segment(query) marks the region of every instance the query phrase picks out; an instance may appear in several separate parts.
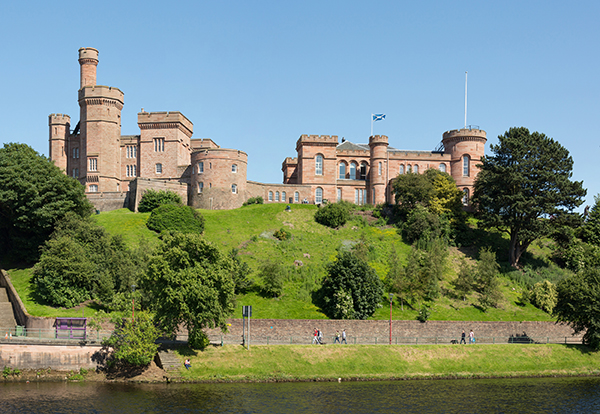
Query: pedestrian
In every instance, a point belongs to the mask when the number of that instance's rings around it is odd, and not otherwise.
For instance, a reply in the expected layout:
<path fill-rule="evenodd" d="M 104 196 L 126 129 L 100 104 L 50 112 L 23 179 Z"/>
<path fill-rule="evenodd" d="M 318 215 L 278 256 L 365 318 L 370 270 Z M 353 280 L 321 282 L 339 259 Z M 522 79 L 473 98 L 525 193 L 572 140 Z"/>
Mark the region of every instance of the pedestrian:
<path fill-rule="evenodd" d="M 336 331 L 334 343 L 335 344 L 336 342 L 341 344 L 340 341 L 340 336 L 339 331 Z"/>
<path fill-rule="evenodd" d="M 474 333 L 471 329 L 469 334 L 470 342 L 471 344 L 475 343 Z"/>
<path fill-rule="evenodd" d="M 318 342 L 319 344 L 323 344 L 323 334 L 321 330 L 318 330 Z"/>
<path fill-rule="evenodd" d="M 319 329 L 315 328 L 314 327 L 313 338 L 312 344 L 318 344 L 318 330 Z"/>
<path fill-rule="evenodd" d="M 346 333 L 345 328 L 342 332 L 342 342 L 340 343 L 347 344 L 346 339 Z"/>
<path fill-rule="evenodd" d="M 190 369 L 191 365 L 191 363 L 189 359 L 186 359 L 184 363 L 185 368 L 188 370 Z"/>
<path fill-rule="evenodd" d="M 462 331 L 460 344 L 466 344 L 466 339 L 465 341 L 466 335 L 464 329 Z"/>

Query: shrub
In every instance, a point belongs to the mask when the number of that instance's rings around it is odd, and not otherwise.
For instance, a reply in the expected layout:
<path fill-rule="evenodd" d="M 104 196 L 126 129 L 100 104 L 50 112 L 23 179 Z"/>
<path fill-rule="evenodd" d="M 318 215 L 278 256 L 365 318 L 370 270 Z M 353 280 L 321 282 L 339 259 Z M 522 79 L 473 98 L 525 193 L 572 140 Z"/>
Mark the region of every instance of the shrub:
<path fill-rule="evenodd" d="M 263 198 L 260 196 L 256 196 L 258 197 L 253 197 L 249 198 L 246 202 L 243 203 L 243 206 L 246 206 L 254 204 L 263 204 L 264 202 Z"/>
<path fill-rule="evenodd" d="M 282 266 L 274 262 L 266 262 L 260 268 L 259 272 L 263 282 L 262 290 L 266 297 L 278 297 L 282 295 L 283 291 L 285 275 Z"/>
<path fill-rule="evenodd" d="M 536 283 L 529 294 L 529 298 L 532 304 L 550 314 L 551 314 L 557 302 L 557 293 L 556 286 L 552 283 L 546 280 L 545 281 Z"/>
<path fill-rule="evenodd" d="M 156 208 L 162 205 L 169 204 L 182 204 L 182 200 L 180 196 L 176 193 L 172 191 L 166 191 L 162 190 L 158 191 L 152 189 L 148 189 L 143 195 L 138 206 L 138 212 L 150 212 Z"/>
<path fill-rule="evenodd" d="M 348 220 L 350 216 L 349 209 L 345 204 L 337 203 L 331 203 L 333 204 L 328 204 L 318 210 L 315 214 L 315 221 L 320 224 L 333 228 L 336 228 L 344 225 Z"/>
<path fill-rule="evenodd" d="M 140 312 L 136 314 L 135 321 L 119 318 L 115 323 L 115 329 L 110 337 L 103 340 L 102 345 L 113 349 L 109 362 L 109 366 L 119 364 L 123 364 L 137 366 L 146 366 L 152 361 L 158 349 L 158 345 L 155 342 L 159 335 L 159 331 L 156 327 L 150 315 L 146 312 Z"/>
<path fill-rule="evenodd" d="M 280 229 L 274 232 L 274 237 L 275 237 L 280 240 L 283 241 L 287 240 L 291 238 L 291 233 L 285 229 L 283 228 Z"/>
<path fill-rule="evenodd" d="M 153 210 L 151 215 L 146 224 L 149 229 L 158 232 L 166 230 L 171 231 L 176 231 L 184 233 L 202 233 L 204 229 L 204 218 L 199 212 L 188 206 L 173 204 L 168 204 L 157 207 Z"/>
<path fill-rule="evenodd" d="M 427 321 L 429 318 L 431 314 L 430 307 L 425 304 L 424 304 L 419 311 L 416 319 L 423 323 Z"/>

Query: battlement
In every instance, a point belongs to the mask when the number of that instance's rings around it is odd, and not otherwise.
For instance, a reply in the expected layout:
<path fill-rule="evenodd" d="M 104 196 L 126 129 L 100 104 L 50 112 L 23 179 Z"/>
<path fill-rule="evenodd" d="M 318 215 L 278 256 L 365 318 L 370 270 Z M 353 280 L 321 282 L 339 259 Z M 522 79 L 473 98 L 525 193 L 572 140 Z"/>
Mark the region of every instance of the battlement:
<path fill-rule="evenodd" d="M 297 157 L 286 157 L 283 163 L 283 165 L 294 165 L 298 163 L 298 161 Z"/>
<path fill-rule="evenodd" d="M 197 138 L 199 139 L 191 139 L 191 147 L 193 151 L 202 149 L 215 148 L 220 148 L 220 146 L 215 143 L 212 139 L 206 138 L 201 138 L 203 139 Z"/>
<path fill-rule="evenodd" d="M 450 140 L 480 140 L 487 141 L 486 132 L 483 130 L 472 128 L 462 128 L 462 129 L 446 131 L 443 135 L 443 141 Z"/>
<path fill-rule="evenodd" d="M 193 125 L 191 121 L 184 116 L 181 112 L 175 111 L 169 111 L 165 112 L 138 112 L 138 124 L 141 129 L 165 129 L 176 128 L 180 129 L 190 137 L 193 135 Z"/>
<path fill-rule="evenodd" d="M 85 86 L 80 89 L 78 93 L 80 101 L 84 99 L 102 98 L 115 100 L 119 102 L 122 106 L 124 102 L 124 93 L 116 87 L 105 86 L 101 85 L 92 85 L 90 86 Z"/>
<path fill-rule="evenodd" d="M 83 59 L 84 60 L 89 60 L 89 62 L 84 62 L 87 63 L 93 63 L 95 60 L 95 64 L 99 63 L 98 62 L 98 55 L 99 53 L 97 49 L 93 48 L 85 47 L 83 47 L 79 49 L 79 60 L 81 64 Z"/>
<path fill-rule="evenodd" d="M 370 136 L 369 139 L 369 145 L 386 144 L 386 146 L 389 142 L 388 136 L 384 135 L 376 135 L 374 136 Z"/>
<path fill-rule="evenodd" d="M 305 143 L 318 143 L 322 144 L 324 143 L 329 144 L 333 144 L 338 145 L 338 136 L 334 135 L 331 136 L 327 135 L 308 135 L 304 134 L 300 136 L 296 144 Z"/>
<path fill-rule="evenodd" d="M 57 125 L 55 124 L 63 125 L 70 124 L 71 119 L 69 115 L 57 113 L 55 115 L 54 113 L 49 115 L 49 125 Z"/>

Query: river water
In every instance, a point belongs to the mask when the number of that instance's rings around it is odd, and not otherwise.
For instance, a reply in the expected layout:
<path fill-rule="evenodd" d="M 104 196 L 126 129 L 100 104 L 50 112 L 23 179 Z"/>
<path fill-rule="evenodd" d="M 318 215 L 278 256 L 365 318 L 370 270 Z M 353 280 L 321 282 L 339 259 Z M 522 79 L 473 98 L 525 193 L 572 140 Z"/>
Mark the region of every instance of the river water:
<path fill-rule="evenodd" d="M 552 378 L 545 379 L 449 380 L 424 380 L 369 382 L 273 383 L 237 384 L 145 384 L 137 385 L 105 383 L 0 383 L 0 413 L 225 413 L 461 413 L 600 413 L 600 378 Z"/>

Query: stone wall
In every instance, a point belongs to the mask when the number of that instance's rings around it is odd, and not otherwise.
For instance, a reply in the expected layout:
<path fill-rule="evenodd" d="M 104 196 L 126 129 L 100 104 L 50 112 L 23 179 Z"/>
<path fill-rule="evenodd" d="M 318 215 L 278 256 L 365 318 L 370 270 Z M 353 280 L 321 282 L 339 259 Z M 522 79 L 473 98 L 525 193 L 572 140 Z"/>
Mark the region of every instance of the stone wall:
<path fill-rule="evenodd" d="M 97 211 L 103 212 L 115 210 L 123 208 L 128 207 L 128 192 L 102 192 L 98 193 L 86 193 L 87 197 L 94 206 Z"/>
<path fill-rule="evenodd" d="M 6 367 L 22 369 L 44 369 L 49 368 L 60 371 L 77 371 L 81 368 L 90 369 L 95 369 L 97 364 L 93 359 L 93 355 L 99 353 L 102 347 L 98 346 L 58 345 L 43 345 L 11 344 L 3 343 L 0 349 L 0 367 Z"/>

